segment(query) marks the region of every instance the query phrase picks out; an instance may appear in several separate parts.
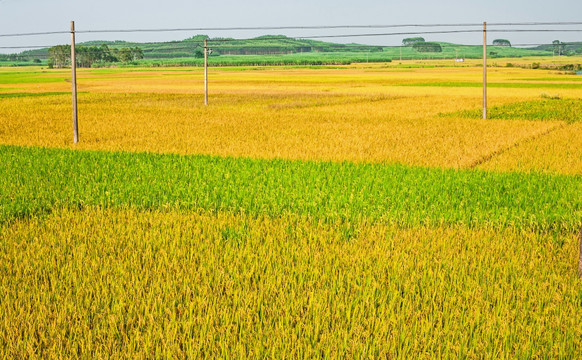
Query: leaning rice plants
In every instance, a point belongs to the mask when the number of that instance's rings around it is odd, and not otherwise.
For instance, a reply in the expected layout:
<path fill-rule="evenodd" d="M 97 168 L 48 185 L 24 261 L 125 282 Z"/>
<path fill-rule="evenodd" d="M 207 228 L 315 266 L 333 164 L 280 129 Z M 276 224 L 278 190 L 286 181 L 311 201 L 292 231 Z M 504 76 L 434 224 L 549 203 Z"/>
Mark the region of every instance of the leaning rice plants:
<path fill-rule="evenodd" d="M 201 211 L 108 209 L 91 207 L 80 210 L 54 210 L 49 216 L 18 222 L 2 228 L 0 247 L 0 357 L 54 358 L 99 357 L 143 358 L 170 357 L 221 358 L 233 357 L 424 358 L 446 357 L 506 358 L 525 357 L 575 358 L 582 348 L 581 295 L 574 259 L 579 247 L 574 234 L 548 236 L 520 229 L 472 229 L 462 226 L 401 228 L 397 226 L 368 223 L 322 222 L 308 216 L 290 214 L 276 217 Z"/>

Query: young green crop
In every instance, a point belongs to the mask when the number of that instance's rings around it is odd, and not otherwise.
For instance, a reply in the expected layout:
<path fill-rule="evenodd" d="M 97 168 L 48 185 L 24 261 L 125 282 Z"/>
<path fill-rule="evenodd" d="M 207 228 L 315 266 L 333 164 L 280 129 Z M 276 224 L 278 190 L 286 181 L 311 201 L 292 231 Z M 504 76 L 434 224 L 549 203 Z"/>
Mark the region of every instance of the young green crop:
<path fill-rule="evenodd" d="M 481 171 L 463 171 L 420 168 L 390 165 L 243 159 L 200 156 L 94 152 L 2 146 L 0 150 L 0 222 L 50 212 L 57 208 L 81 208 L 92 205 L 120 208 L 133 207 L 142 209 L 177 208 L 183 209 L 240 212 L 256 215 L 278 216 L 290 213 L 304 215 L 320 221 L 367 220 L 398 224 L 404 226 L 463 224 L 472 227 L 516 227 L 544 231 L 551 230 L 573 232 L 579 227 L 582 216 L 582 177 L 527 174 L 499 174 Z"/>
<path fill-rule="evenodd" d="M 544 99 L 540 100 L 518 102 L 505 105 L 491 107 L 488 111 L 488 117 L 492 119 L 521 120 L 556 121 L 564 121 L 568 123 L 578 122 L 582 121 L 582 99 Z M 472 118 L 479 118 L 482 114 L 482 110 L 469 110 L 447 115 L 456 116 L 462 116 Z M 572 84 L 576 86 L 580 85 Z"/>

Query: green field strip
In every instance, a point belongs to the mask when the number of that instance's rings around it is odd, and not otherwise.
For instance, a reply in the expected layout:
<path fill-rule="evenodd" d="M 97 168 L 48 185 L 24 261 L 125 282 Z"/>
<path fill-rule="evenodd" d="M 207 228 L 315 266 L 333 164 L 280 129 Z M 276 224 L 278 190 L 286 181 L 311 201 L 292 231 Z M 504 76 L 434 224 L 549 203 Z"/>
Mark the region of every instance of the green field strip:
<path fill-rule="evenodd" d="M 493 88 L 538 88 L 542 89 L 546 88 L 553 89 L 580 89 L 582 85 L 573 83 L 534 83 L 512 82 L 489 82 L 486 86 Z M 397 86 L 424 87 L 469 87 L 473 88 L 482 87 L 482 82 L 420 82 L 414 83 L 405 83 L 397 84 Z"/>
<path fill-rule="evenodd" d="M 53 83 L 64 82 L 68 75 L 70 79 L 70 74 L 58 73 L 51 72 L 46 74 L 22 73 L 15 73 L 5 72 L 7 73 L 0 72 L 0 85 L 9 84 L 22 84 Z"/>
<path fill-rule="evenodd" d="M 576 231 L 582 218 L 582 177 L 555 176 L 532 174 L 500 174 L 474 170 L 465 171 L 419 168 L 391 165 L 266 160 L 136 153 L 95 152 L 1 146 L 0 154 L 0 223 L 50 212 L 55 208 L 78 208 L 93 206 L 147 209 L 175 208 L 241 212 L 257 215 L 278 216 L 289 213 L 303 215 L 322 221 L 353 220 L 380 221 L 405 226 L 459 224 L 470 226 L 500 227 L 515 226 L 538 230 Z"/>
<path fill-rule="evenodd" d="M 572 123 L 582 121 L 582 99 L 541 99 L 541 100 L 518 102 L 499 106 L 488 107 L 488 119 L 517 120 L 552 121 L 563 121 L 568 123 Z M 482 118 L 482 109 L 475 109 L 451 113 L 440 114 L 443 116 L 457 116 L 475 119 Z"/>
<path fill-rule="evenodd" d="M 69 95 L 72 93 L 68 92 L 44 92 L 40 93 L 24 92 L 16 92 L 14 93 L 0 93 L 0 99 L 11 98 L 33 97 L 55 96 L 62 95 Z"/>
<path fill-rule="evenodd" d="M 516 81 L 534 81 L 541 82 L 546 81 L 567 82 L 582 82 L 582 76 L 572 75 L 568 74 L 566 75 L 562 75 L 554 77 L 545 77 L 529 78 L 525 78 L 513 79 Z"/>

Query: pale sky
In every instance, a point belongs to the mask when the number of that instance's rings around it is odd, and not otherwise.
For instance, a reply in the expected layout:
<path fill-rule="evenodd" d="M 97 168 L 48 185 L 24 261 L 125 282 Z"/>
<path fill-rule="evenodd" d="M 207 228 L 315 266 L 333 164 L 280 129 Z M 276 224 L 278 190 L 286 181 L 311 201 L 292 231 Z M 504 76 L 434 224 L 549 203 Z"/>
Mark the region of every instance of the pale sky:
<path fill-rule="evenodd" d="M 53 31 L 67 31 L 71 20 L 75 20 L 77 30 L 196 28 L 216 27 L 363 25 L 418 24 L 452 23 L 551 22 L 582 22 L 582 0 L 510 0 L 468 1 L 448 0 L 433 1 L 425 0 L 349 0 L 253 0 L 237 1 L 233 0 L 211 1 L 157 0 L 125 1 L 101 0 L 97 1 L 75 0 L 0 0 L 0 35 L 7 34 Z M 220 36 L 243 38 L 269 34 L 286 35 L 296 37 L 315 35 L 400 32 L 431 30 L 437 29 L 404 29 L 299 30 L 237 31 L 224 32 L 206 31 L 211 37 Z M 78 42 L 93 40 L 123 40 L 144 42 L 153 41 L 180 40 L 195 35 L 195 32 L 157 33 L 77 34 Z M 582 41 L 582 32 L 547 33 L 489 33 L 489 42 L 496 38 L 508 39 L 513 43 L 548 43 L 556 39 L 563 41 Z M 70 41 L 70 36 L 65 34 L 46 36 L 12 37 L 0 37 L 0 47 L 65 44 Z M 468 44 L 478 44 L 483 40 L 480 33 L 468 34 L 435 34 L 421 35 L 428 41 L 445 41 Z M 328 40 L 338 42 L 355 42 L 379 45 L 399 45 L 406 35 Z M 2 53 L 18 52 L 22 50 L 0 49 Z M 557 28 L 561 27 L 526 26 L 522 28 Z M 561 28 L 582 29 L 582 25 Z"/>

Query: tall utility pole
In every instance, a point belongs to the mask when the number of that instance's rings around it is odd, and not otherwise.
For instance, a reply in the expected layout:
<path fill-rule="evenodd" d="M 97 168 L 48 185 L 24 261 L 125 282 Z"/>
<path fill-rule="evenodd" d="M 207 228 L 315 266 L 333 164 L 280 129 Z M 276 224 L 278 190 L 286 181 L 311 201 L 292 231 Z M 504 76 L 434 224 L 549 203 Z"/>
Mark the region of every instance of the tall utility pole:
<path fill-rule="evenodd" d="M 483 120 L 487 119 L 487 36 L 486 21 L 483 24 Z"/>
<path fill-rule="evenodd" d="M 71 21 L 71 56 L 72 78 L 72 96 L 73 118 L 73 125 L 74 139 L 74 143 L 77 144 L 79 140 L 78 127 L 77 101 L 77 91 L 76 68 L 76 62 L 75 39 L 75 26 L 74 21 Z"/>
<path fill-rule="evenodd" d="M 204 77 L 205 97 L 205 104 L 207 107 L 208 103 L 208 52 L 207 39 L 205 39 L 204 42 Z"/>

